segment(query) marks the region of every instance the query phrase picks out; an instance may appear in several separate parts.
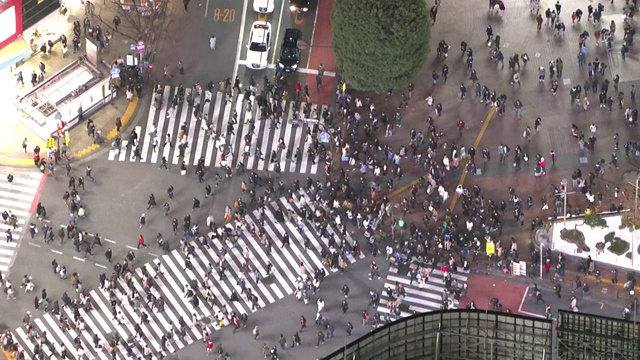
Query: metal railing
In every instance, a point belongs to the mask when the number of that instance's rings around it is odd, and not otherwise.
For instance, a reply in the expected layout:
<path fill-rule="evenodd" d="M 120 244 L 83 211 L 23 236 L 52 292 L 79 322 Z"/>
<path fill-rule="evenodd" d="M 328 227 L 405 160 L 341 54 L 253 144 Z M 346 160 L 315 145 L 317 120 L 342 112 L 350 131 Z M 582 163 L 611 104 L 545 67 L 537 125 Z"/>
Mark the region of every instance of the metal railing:
<path fill-rule="evenodd" d="M 326 360 L 365 359 L 385 360 L 398 359 L 523 359 L 539 360 L 551 359 L 552 321 L 539 318 L 526 317 L 505 313 L 474 310 L 453 310 L 424 313 L 405 318 L 382 327 L 348 344 L 323 359 Z"/>

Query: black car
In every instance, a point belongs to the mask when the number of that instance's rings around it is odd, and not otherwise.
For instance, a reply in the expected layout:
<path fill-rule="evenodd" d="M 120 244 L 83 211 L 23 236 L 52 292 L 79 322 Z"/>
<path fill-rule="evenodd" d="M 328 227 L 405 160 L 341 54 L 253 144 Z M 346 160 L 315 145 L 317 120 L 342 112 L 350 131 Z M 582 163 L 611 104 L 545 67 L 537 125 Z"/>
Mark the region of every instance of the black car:
<path fill-rule="evenodd" d="M 276 71 L 292 72 L 296 72 L 300 59 L 300 51 L 298 47 L 298 41 L 301 37 L 302 34 L 300 30 L 291 28 L 285 30 L 282 48 L 280 56 L 276 66 Z"/>
<path fill-rule="evenodd" d="M 289 6 L 290 11 L 295 12 L 306 12 L 309 10 L 310 6 L 310 0 L 289 0 L 290 4 L 290 8 Z"/>

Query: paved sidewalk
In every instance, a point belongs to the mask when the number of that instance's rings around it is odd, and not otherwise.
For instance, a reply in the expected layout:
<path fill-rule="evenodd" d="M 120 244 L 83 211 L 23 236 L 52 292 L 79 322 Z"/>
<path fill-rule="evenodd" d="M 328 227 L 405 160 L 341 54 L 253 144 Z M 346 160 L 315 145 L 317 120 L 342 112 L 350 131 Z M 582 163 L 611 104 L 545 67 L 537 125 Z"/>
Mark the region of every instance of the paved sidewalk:
<path fill-rule="evenodd" d="M 0 91 L 3 95 L 0 99 L 0 104 L 4 112 L 4 131 L 0 133 L 0 165 L 23 166 L 33 165 L 32 154 L 31 150 L 37 145 L 42 149 L 46 149 L 46 138 L 42 138 L 29 127 L 31 120 L 13 104 L 14 100 L 31 90 L 30 75 L 34 70 L 39 73 L 38 66 L 42 61 L 46 67 L 46 76 L 51 76 L 85 53 L 84 39 L 79 53 L 73 54 L 71 40 L 73 36 L 72 25 L 74 21 L 83 22 L 85 17 L 82 8 L 75 8 L 69 5 L 69 16 L 63 25 L 64 29 L 61 33 L 66 35 L 70 49 L 63 59 L 60 42 L 55 44 L 51 54 L 45 55 L 38 53 L 25 60 L 19 67 L 12 69 L 11 75 L 3 74 L 0 83 Z M 90 118 L 106 139 L 105 146 L 112 143 L 108 140 L 115 138 L 115 118 L 121 117 L 124 128 L 134 113 L 138 103 L 137 98 L 130 102 L 126 100 L 123 92 L 118 88 L 118 97 L 109 104 L 94 114 Z M 77 159 L 88 155 L 99 148 L 86 133 L 86 121 L 69 131 L 70 137 L 70 153 Z M 102 54 L 103 61 L 109 64 L 119 56 L 125 57 L 129 50 L 129 42 L 120 33 L 116 33 L 109 24 L 99 23 L 103 30 L 108 30 L 113 33 L 113 37 L 107 47 Z M 99 3 L 95 3 L 97 12 L 101 6 L 103 18 L 108 19 L 113 17 L 104 14 L 114 10 L 113 5 Z M 25 85 L 17 84 L 16 76 L 22 70 Z M 22 141 L 27 138 L 27 152 L 22 149 Z M 10 56 L 1 51 L 0 56 Z M 15 41 L 24 41 L 20 39 Z"/>

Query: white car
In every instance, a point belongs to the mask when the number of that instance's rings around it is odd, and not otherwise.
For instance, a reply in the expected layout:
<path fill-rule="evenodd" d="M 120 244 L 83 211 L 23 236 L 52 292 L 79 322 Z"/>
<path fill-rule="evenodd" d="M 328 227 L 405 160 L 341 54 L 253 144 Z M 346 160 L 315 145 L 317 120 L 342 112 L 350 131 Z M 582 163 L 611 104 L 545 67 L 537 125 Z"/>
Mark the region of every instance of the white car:
<path fill-rule="evenodd" d="M 247 55 L 246 66 L 253 69 L 265 69 L 268 64 L 268 55 L 270 48 L 271 24 L 265 21 L 255 21 L 252 25 L 247 48 L 248 48 Z"/>
<path fill-rule="evenodd" d="M 275 0 L 254 0 L 253 3 L 253 8 L 255 12 L 262 13 L 271 13 L 274 11 L 275 5 Z"/>

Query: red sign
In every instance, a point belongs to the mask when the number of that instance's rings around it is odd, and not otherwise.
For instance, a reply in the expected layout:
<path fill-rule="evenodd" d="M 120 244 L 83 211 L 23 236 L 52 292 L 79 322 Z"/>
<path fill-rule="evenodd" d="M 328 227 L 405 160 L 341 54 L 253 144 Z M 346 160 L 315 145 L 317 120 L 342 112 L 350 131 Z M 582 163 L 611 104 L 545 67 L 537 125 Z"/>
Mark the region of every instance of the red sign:
<path fill-rule="evenodd" d="M 22 0 L 8 0 L 0 2 L 0 18 L 5 28 L 0 35 L 0 49 L 12 42 L 22 34 Z"/>

